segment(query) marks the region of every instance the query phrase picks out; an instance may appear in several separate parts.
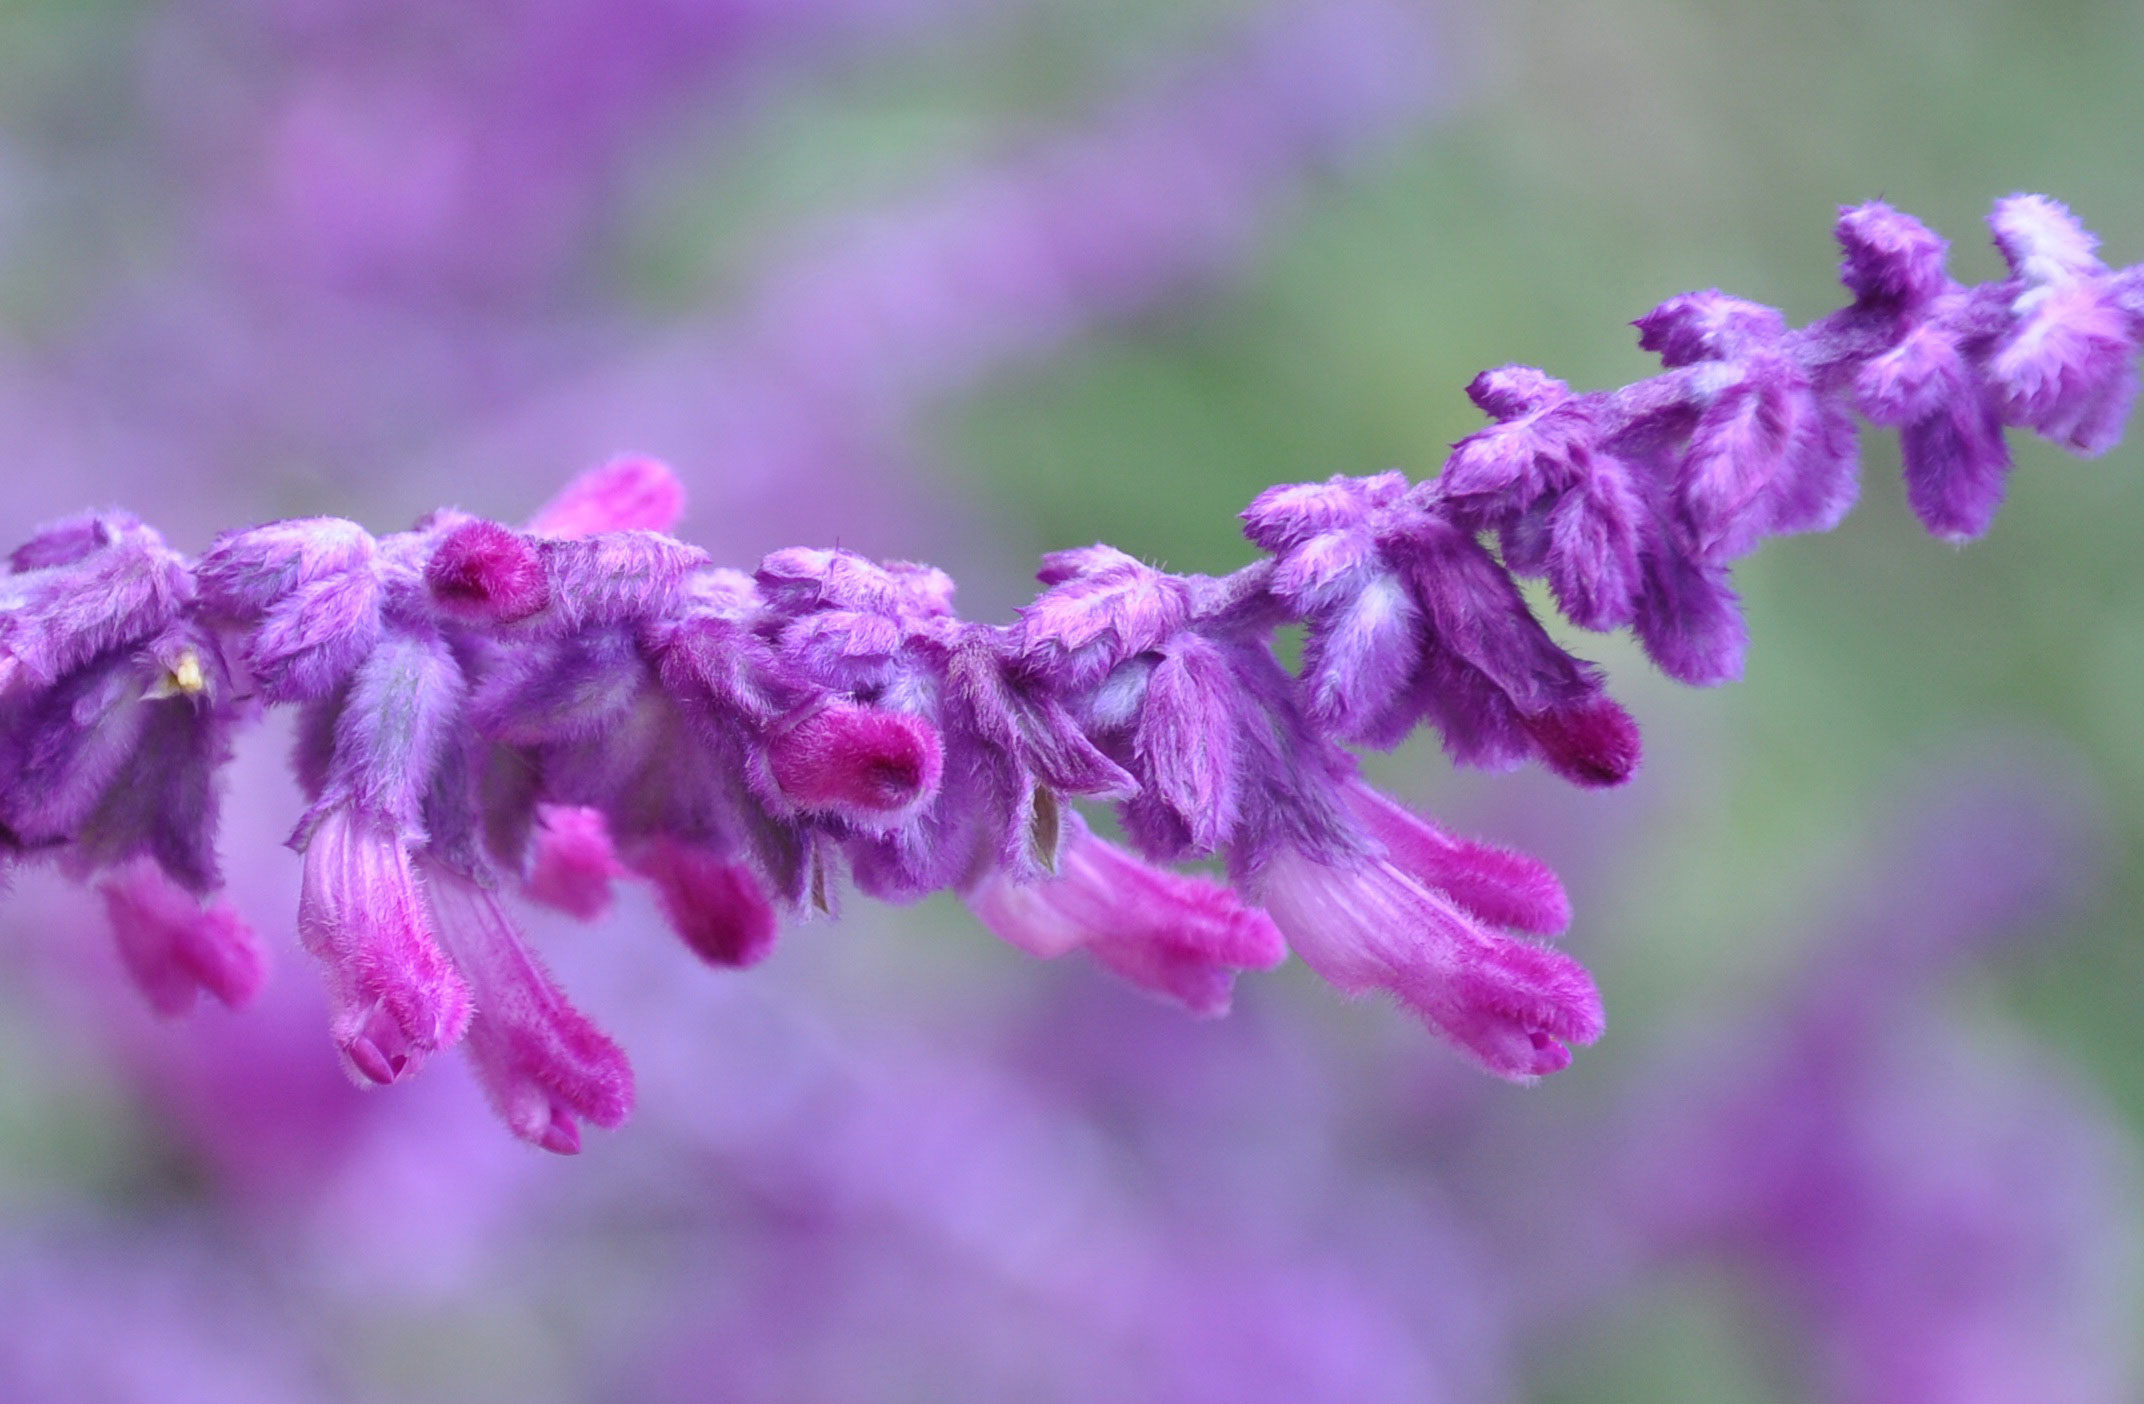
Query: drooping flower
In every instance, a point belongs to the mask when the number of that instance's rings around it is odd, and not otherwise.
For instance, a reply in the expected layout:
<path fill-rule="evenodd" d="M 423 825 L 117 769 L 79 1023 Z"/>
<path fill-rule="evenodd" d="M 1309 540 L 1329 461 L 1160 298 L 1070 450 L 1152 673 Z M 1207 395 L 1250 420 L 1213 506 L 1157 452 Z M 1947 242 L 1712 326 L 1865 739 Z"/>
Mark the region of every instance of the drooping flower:
<path fill-rule="evenodd" d="M 468 984 L 437 943 L 431 919 L 400 836 L 380 821 L 355 811 L 335 810 L 321 817 L 307 839 L 297 931 L 303 944 L 324 964 L 333 1008 L 333 1036 L 352 1069 L 363 1078 L 381 1085 L 416 1071 L 430 1054 L 456 1043 L 468 1025 L 471 1009 Z"/>
<path fill-rule="evenodd" d="M 567 1001 L 525 943 L 496 893 L 441 863 L 427 863 L 424 871 L 427 900 L 437 917 L 438 939 L 469 983 L 472 1005 L 464 1047 L 499 1116 L 518 1137 L 557 1153 L 571 1154 L 580 1150 L 580 1120 L 611 1130 L 624 1122 L 634 1101 L 631 1071 L 621 1050 Z"/>
<path fill-rule="evenodd" d="M 1227 886 L 1211 880 L 1158 869 L 1093 834 L 1076 814 L 1069 816 L 1055 874 L 1023 882 L 995 872 L 965 896 L 970 907 L 991 931 L 1028 953 L 1049 960 L 1078 949 L 1133 984 L 1206 1017 L 1226 1013 L 1236 972 L 1267 969 L 1282 962 L 1288 949 L 1267 914 L 1243 904 Z"/>
<path fill-rule="evenodd" d="M 205 903 L 170 880 L 149 858 L 137 858 L 119 867 L 97 884 L 126 970 L 158 1013 L 169 1016 L 189 1011 L 202 991 L 233 1008 L 247 1004 L 258 991 L 265 977 L 265 958 L 256 935 L 226 899 Z"/>
<path fill-rule="evenodd" d="M 1456 839 L 1358 783 L 1351 788 L 1351 804 L 1383 852 L 1328 856 L 1286 848 L 1270 859 L 1258 880 L 1257 895 L 1296 953 L 1327 981 L 1349 994 L 1386 992 L 1491 1072 L 1520 1081 L 1559 1071 L 1571 1061 L 1571 1046 L 1595 1042 L 1606 1028 L 1599 991 L 1580 963 L 1562 952 L 1498 928 L 1552 934 L 1568 922 L 1569 909 L 1558 882 L 1541 864 L 1514 853 Z"/>

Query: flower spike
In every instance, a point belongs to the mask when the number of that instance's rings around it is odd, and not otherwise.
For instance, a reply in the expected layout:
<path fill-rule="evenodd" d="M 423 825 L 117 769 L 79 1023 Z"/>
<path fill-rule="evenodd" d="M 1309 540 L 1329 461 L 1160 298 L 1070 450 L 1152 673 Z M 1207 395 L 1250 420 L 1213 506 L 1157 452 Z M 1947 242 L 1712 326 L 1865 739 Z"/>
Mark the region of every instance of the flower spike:
<path fill-rule="evenodd" d="M 325 969 L 336 1043 L 361 1079 L 394 1082 L 458 1039 L 515 1134 L 559 1152 L 628 1114 L 632 1082 L 622 1052 L 573 1008 L 523 942 L 500 893 L 517 891 L 586 919 L 602 914 L 620 877 L 648 879 L 670 923 L 709 965 L 743 968 L 770 953 L 781 917 L 830 911 L 843 885 L 894 902 L 955 890 L 1007 941 L 1044 958 L 1078 948 L 1131 982 L 1202 1014 L 1226 1009 L 1236 974 L 1295 954 L 1344 992 L 1386 991 L 1489 1071 L 1523 1081 L 1558 1070 L 1605 1029 L 1600 993 L 1577 961 L 1543 942 L 1571 919 L 1561 884 L 1535 860 L 1453 835 L 1362 783 L 1350 746 L 1390 747 L 1427 722 L 1456 762 L 1498 769 L 1536 761 L 1580 786 L 1624 784 L 1641 761 L 1637 724 L 1537 616 L 1519 581 L 1536 576 L 1574 625 L 1629 630 L 1664 671 L 1701 686 L 1737 676 L 1748 640 L 1729 572 L 1767 536 L 1836 526 L 1857 496 L 1855 415 L 1900 430 L 1908 500 L 1933 534 L 1962 541 L 1988 529 L 2011 469 L 2004 429 L 2024 426 L 2080 454 L 2110 447 L 2133 401 L 2144 325 L 2144 268 L 2108 269 L 2091 234 L 2058 202 L 2025 194 L 1998 201 L 1990 222 L 2009 276 L 1977 287 L 1950 278 L 1940 237 L 1880 201 L 1842 210 L 1835 228 L 1849 305 L 1807 326 L 1717 289 L 1672 296 L 1635 324 L 1663 371 L 1631 386 L 1585 393 L 1527 366 L 1484 371 L 1467 391 L 1491 421 L 1423 482 L 1392 472 L 1270 488 L 1242 514 L 1261 559 L 1224 578 L 1170 574 L 1101 544 L 1046 556 L 1037 598 L 1005 626 L 962 621 L 942 571 L 833 549 L 781 549 L 747 574 L 665 534 L 684 507 L 676 477 L 654 459 L 616 458 L 575 481 L 521 529 L 445 509 L 388 537 L 333 518 L 280 522 L 225 534 L 194 562 L 124 513 L 89 514 L 44 529 L 0 572 L 0 862 L 52 857 L 101 888 L 127 964 L 159 1009 L 182 1009 L 199 989 L 240 1003 L 258 980 L 258 950 L 215 889 L 215 780 L 232 732 L 272 704 L 299 708 L 298 774 L 313 802 L 293 840 L 305 855 L 298 935 Z M 1112 806 L 1130 847 L 1097 837 L 1077 805 Z M 1157 866 L 1185 857 L 1217 859 L 1226 882 Z M 1281 665 L 1274 633 L 1304 631 L 1301 668 Z"/>

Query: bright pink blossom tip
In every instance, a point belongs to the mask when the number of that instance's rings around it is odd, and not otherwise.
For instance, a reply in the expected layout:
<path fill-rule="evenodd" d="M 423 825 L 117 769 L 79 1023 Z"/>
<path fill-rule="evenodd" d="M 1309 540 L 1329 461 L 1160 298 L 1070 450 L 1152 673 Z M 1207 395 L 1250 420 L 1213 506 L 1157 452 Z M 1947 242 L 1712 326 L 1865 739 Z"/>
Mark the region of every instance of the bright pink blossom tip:
<path fill-rule="evenodd" d="M 491 623 L 509 623 L 535 615 L 550 605 L 551 593 L 543 562 L 531 542 L 507 528 L 488 521 L 472 520 L 452 529 L 435 549 L 425 571 L 426 581 L 435 599 L 448 612 L 468 620 Z"/>
<path fill-rule="evenodd" d="M 297 927 L 302 944 L 326 964 L 334 1038 L 353 1070 L 371 1083 L 388 1083 L 415 1072 L 430 1053 L 452 1045 L 462 1035 L 471 1015 L 470 993 L 460 974 L 433 940 L 429 918 L 400 838 L 384 825 L 339 808 L 326 814 L 314 827 L 306 847 Z"/>
<path fill-rule="evenodd" d="M 783 792 L 802 809 L 834 812 L 855 820 L 879 821 L 911 811 L 935 795 L 942 775 L 943 753 L 937 730 L 922 718 L 874 707 L 834 703 L 777 734 L 768 745 L 774 777 Z"/>
<path fill-rule="evenodd" d="M 172 1017 L 189 1011 L 202 990 L 234 1009 L 251 1001 L 265 982 L 265 957 L 255 933 L 226 901 L 205 905 L 169 879 L 150 859 L 138 857 L 117 869 L 98 884 L 125 969 L 158 1014 Z"/>
<path fill-rule="evenodd" d="M 545 805 L 540 807 L 534 838 L 534 859 L 522 889 L 530 899 L 584 921 L 594 921 L 609 911 L 613 898 L 613 882 L 627 872 L 613 848 L 602 812 L 581 806 Z"/>
<path fill-rule="evenodd" d="M 662 910 L 674 931 L 704 961 L 722 967 L 747 967 L 758 963 L 771 952 L 778 932 L 777 916 L 763 886 L 750 869 L 711 852 L 666 838 L 634 847 L 631 866 L 654 884 Z"/>
<path fill-rule="evenodd" d="M 667 464 L 651 457 L 626 455 L 616 458 L 577 477 L 532 518 L 528 530 L 538 536 L 571 539 L 634 528 L 668 533 L 683 514 L 686 498 L 682 483 Z"/>

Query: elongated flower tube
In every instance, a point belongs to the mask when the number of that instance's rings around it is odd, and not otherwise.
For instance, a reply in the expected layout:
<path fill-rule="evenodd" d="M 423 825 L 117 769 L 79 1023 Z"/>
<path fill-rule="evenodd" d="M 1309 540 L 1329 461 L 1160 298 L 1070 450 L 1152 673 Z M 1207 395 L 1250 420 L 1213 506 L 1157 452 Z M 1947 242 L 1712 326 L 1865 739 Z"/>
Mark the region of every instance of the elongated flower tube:
<path fill-rule="evenodd" d="M 471 1001 L 465 980 L 439 948 L 405 848 L 391 829 L 348 811 L 335 811 L 323 817 L 307 841 L 298 922 L 300 941 L 325 965 L 333 1011 L 333 1036 L 354 1074 L 382 1085 L 416 1071 L 429 1054 L 453 1044 L 467 1027 Z"/>
<path fill-rule="evenodd" d="M 1348 994 L 1384 990 L 1491 1072 L 1517 1080 L 1531 1079 L 1569 1066 L 1572 1044 L 1592 1043 L 1606 1028 L 1600 995 L 1579 962 L 1559 951 L 1510 936 L 1390 856 L 1332 862 L 1292 849 L 1270 861 L 1257 893 L 1295 951 L 1316 972 Z"/>
<path fill-rule="evenodd" d="M 1224 884 L 1154 868 L 1116 845 L 1094 836 L 1074 813 L 1055 874 L 1024 883 L 997 871 L 966 897 L 971 908 L 990 930 L 1026 952 L 1048 960 L 1078 949 L 1128 981 L 1204 1017 L 1226 1013 L 1236 972 L 1273 968 L 1286 958 L 1287 946 L 1267 914 L 1243 904 Z"/>
<path fill-rule="evenodd" d="M 580 1120 L 611 1129 L 623 1122 L 633 1102 L 632 1078 L 623 1052 L 565 999 L 527 946 L 495 893 L 445 866 L 429 863 L 425 870 L 427 897 L 437 915 L 440 941 L 469 982 L 474 1002 L 465 1040 L 469 1056 L 498 1113 L 515 1134 L 548 1150 L 569 1154 L 580 1150 Z"/>
<path fill-rule="evenodd" d="M 888 901 L 958 890 L 1012 942 L 1044 956 L 1079 947 L 1133 981 L 1204 1013 L 1223 1008 L 1234 971 L 1272 964 L 1284 944 L 1345 992 L 1386 991 L 1490 1071 L 1523 1080 L 1557 1070 L 1605 1027 L 1600 994 L 1576 960 L 1537 941 L 1569 922 L 1561 885 L 1533 860 L 1454 836 L 1362 784 L 1348 745 L 1390 746 L 1428 722 L 1456 762 L 1499 768 L 1535 761 L 1582 786 L 1621 784 L 1641 759 L 1636 723 L 1537 619 L 1514 577 L 1540 573 L 1577 624 L 1630 627 L 1666 672 L 1700 684 L 1732 676 L 1746 640 L 1726 569 L 1766 535 L 1834 525 L 1854 495 L 1852 407 L 1903 428 L 1909 497 L 1932 530 L 1954 538 L 1983 530 L 2000 494 L 2002 424 L 2024 424 L 2083 452 L 2105 449 L 2127 404 L 2144 315 L 2144 269 L 2107 270 L 2069 212 L 2040 196 L 2002 200 L 1992 221 L 2011 276 L 1973 289 L 1949 281 L 1934 234 L 1880 203 L 1844 211 L 1837 226 L 1852 304 L 1807 328 L 1716 290 L 1671 298 L 1638 324 L 1668 370 L 1635 386 L 1584 395 L 1525 367 L 1484 373 L 1469 392 L 1498 423 L 1456 446 L 1442 476 L 1413 484 L 1396 472 L 1269 489 L 1243 515 L 1263 558 L 1223 578 L 1169 574 L 1102 544 L 1047 556 L 1038 597 L 1006 625 L 963 621 L 942 571 L 828 548 L 780 549 L 746 574 L 664 534 L 683 497 L 658 463 L 628 457 L 597 468 L 521 529 L 445 509 L 385 538 L 328 518 L 230 532 L 193 563 L 119 515 L 62 522 L 16 552 L 0 587 L 0 842 L 18 859 L 49 851 L 84 873 L 145 856 L 185 891 L 212 901 L 212 781 L 229 731 L 271 703 L 301 707 L 297 772 L 313 802 L 294 840 L 307 856 L 300 938 L 326 966 L 338 1046 L 362 1078 L 392 1081 L 462 1035 L 509 1125 L 554 1150 L 626 1114 L 628 1074 L 525 950 L 497 894 L 519 886 L 573 912 L 596 914 L 617 876 L 646 876 L 686 942 L 710 964 L 742 967 L 767 955 L 779 916 L 833 911 L 844 883 Z M 1112 805 L 1138 856 L 1097 840 L 1075 810 Z M 1149 865 L 1216 858 L 1235 893 Z M 1281 665 L 1272 637 L 1294 625 L 1306 635 L 1301 669 Z"/>
<path fill-rule="evenodd" d="M 166 1016 L 187 1013 L 204 991 L 231 1008 L 243 1006 L 257 994 L 266 976 L 264 954 L 254 932 L 226 900 L 204 904 L 166 877 L 151 859 L 136 857 L 97 884 L 127 972 L 153 1008 Z"/>

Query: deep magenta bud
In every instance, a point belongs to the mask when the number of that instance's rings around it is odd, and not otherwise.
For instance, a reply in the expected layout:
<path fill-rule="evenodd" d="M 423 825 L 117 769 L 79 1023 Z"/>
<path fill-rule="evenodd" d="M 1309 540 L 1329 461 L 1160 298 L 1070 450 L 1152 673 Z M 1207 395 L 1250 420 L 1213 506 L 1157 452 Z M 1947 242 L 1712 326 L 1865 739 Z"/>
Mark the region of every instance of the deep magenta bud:
<path fill-rule="evenodd" d="M 474 622 L 508 623 L 534 616 L 549 605 L 551 596 L 543 562 L 533 545 L 516 533 L 491 521 L 473 520 L 451 530 L 438 545 L 425 571 L 426 581 L 435 599 L 448 612 Z"/>
<path fill-rule="evenodd" d="M 928 801 L 937 791 L 943 768 L 942 746 L 936 729 L 922 718 L 869 706 L 834 704 L 819 710 L 775 736 L 768 747 L 774 776 L 784 794 L 803 809 L 831 811 L 853 819 L 878 821 L 901 816 Z"/>
<path fill-rule="evenodd" d="M 1595 696 L 1571 705 L 1553 708 L 1525 723 L 1550 768 L 1571 782 L 1588 787 L 1609 787 L 1622 784 L 1635 772 L 1642 755 L 1641 735 L 1636 721 L 1617 703 L 1605 696 Z"/>

